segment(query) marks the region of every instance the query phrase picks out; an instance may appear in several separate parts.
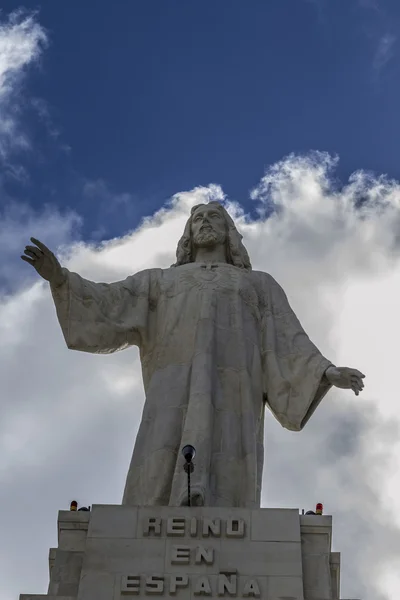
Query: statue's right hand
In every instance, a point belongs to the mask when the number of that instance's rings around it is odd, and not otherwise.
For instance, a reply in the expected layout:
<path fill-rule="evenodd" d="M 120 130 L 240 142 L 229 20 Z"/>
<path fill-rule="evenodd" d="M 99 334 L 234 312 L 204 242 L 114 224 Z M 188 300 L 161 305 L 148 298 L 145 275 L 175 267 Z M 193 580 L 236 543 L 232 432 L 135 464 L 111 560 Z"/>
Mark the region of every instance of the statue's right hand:
<path fill-rule="evenodd" d="M 49 250 L 42 242 L 32 237 L 31 242 L 36 245 L 27 245 L 21 258 L 23 260 L 31 265 L 35 268 L 39 275 L 56 287 L 60 285 L 64 282 L 65 278 L 62 268 L 54 253 Z"/>

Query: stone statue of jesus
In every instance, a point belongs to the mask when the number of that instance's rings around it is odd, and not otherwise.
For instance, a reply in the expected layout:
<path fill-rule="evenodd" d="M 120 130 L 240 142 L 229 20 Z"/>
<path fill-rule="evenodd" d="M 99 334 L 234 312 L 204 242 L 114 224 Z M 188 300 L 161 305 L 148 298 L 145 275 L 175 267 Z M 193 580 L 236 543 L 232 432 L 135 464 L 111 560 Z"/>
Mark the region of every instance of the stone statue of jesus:
<path fill-rule="evenodd" d="M 362 389 L 364 375 L 355 369 L 336 367 L 320 353 L 304 331 L 279 284 L 268 274 L 253 270 L 242 239 L 226 210 L 217 201 L 193 207 L 177 250 L 177 262 L 168 269 L 152 268 L 127 277 L 124 281 L 108 284 L 89 281 L 62 267 L 53 253 L 34 237 L 21 258 L 33 266 L 42 277 L 49 281 L 58 317 L 68 348 L 93 353 L 110 353 L 135 345 L 139 347 L 145 393 L 145 404 L 124 491 L 123 504 L 139 506 L 179 506 L 188 504 L 186 479 L 180 451 L 188 443 L 196 448 L 195 470 L 192 476 L 192 505 L 257 508 L 260 504 L 263 463 L 264 412 L 266 405 L 283 427 L 297 432 L 303 428 L 331 386 L 352 389 L 357 396 Z"/>

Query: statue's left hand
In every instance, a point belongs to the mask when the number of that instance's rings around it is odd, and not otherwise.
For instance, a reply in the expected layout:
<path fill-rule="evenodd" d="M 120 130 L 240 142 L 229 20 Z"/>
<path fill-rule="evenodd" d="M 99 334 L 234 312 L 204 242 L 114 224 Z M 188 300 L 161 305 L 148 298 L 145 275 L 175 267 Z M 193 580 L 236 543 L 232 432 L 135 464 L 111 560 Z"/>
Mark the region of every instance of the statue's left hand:
<path fill-rule="evenodd" d="M 344 389 L 352 389 L 357 397 L 364 387 L 363 380 L 366 376 L 356 369 L 345 367 L 337 367 L 331 366 L 325 371 L 325 375 L 329 382 L 336 387 Z"/>

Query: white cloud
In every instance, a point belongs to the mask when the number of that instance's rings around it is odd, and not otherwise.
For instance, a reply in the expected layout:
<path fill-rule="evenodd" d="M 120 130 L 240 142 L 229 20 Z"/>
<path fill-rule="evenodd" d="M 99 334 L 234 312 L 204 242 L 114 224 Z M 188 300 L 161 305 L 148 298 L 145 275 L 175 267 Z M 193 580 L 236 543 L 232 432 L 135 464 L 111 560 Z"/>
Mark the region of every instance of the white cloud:
<path fill-rule="evenodd" d="M 334 546 L 342 552 L 342 596 L 379 600 L 399 597 L 398 562 L 400 555 L 400 450 L 399 446 L 400 416 L 397 406 L 397 341 L 400 330 L 400 267 L 399 256 L 400 184 L 358 172 L 341 191 L 329 179 L 336 162 L 324 153 L 308 157 L 291 156 L 269 169 L 252 195 L 261 212 L 257 221 L 247 217 L 234 202 L 227 205 L 235 216 L 255 268 L 270 272 L 281 282 L 306 329 L 324 353 L 338 363 L 359 368 L 367 373 L 366 390 L 360 398 L 337 390 L 330 393 L 303 432 L 296 434 L 283 430 L 271 417 L 267 420 L 266 465 L 263 500 L 265 505 L 311 508 L 322 500 L 326 512 L 334 514 Z M 27 279 L 21 289 L 3 298 L 0 307 L 0 378 L 2 385 L 0 432 L 0 499 L 7 521 L 1 527 L 0 600 L 12 600 L 19 592 L 41 593 L 47 589 L 47 548 L 56 545 L 56 516 L 75 496 L 82 504 L 119 503 L 143 403 L 139 360 L 136 348 L 110 356 L 93 356 L 70 351 L 64 346 L 47 286 Z M 144 221 L 135 232 L 100 245 L 68 244 L 70 221 L 62 225 L 64 264 L 94 280 L 116 280 L 145 267 L 170 266 L 191 205 L 212 197 L 224 198 L 218 185 L 177 194 L 166 207 Z M 21 227 L 17 215 L 15 229 L 40 237 L 47 232 L 46 217 L 34 232 L 30 222 Z"/>
<path fill-rule="evenodd" d="M 19 10 L 10 14 L 8 18 L 0 22 L 0 157 L 4 159 L 14 148 L 25 149 L 29 147 L 29 141 L 26 135 L 19 126 L 19 118 L 22 108 L 18 97 L 18 93 L 28 66 L 38 60 L 47 41 L 47 36 L 44 30 L 37 21 L 35 14 L 28 14 Z"/>

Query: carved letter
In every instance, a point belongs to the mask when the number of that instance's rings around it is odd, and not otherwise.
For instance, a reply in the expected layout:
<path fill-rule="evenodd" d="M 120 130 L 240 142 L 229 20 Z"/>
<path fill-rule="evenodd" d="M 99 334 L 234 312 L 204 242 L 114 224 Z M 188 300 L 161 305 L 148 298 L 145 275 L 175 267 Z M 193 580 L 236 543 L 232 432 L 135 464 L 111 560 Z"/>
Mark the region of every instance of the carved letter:
<path fill-rule="evenodd" d="M 183 546 L 173 545 L 171 548 L 171 564 L 190 564 L 190 546 Z"/>
<path fill-rule="evenodd" d="M 148 594 L 162 594 L 164 590 L 164 577 L 161 575 L 151 575 L 146 578 L 146 582 L 145 593 Z"/>
<path fill-rule="evenodd" d="M 243 519 L 237 518 L 231 518 L 227 520 L 226 527 L 226 537 L 244 537 L 245 533 L 245 523 Z"/>
<path fill-rule="evenodd" d="M 184 587 L 188 586 L 189 581 L 187 575 L 171 575 L 170 582 L 170 591 L 169 589 L 170 594 L 174 594 L 177 592 L 177 588 L 180 587 Z"/>
<path fill-rule="evenodd" d="M 212 548 L 206 548 L 202 546 L 198 546 L 196 549 L 195 558 L 195 564 L 199 564 L 203 561 L 207 564 L 212 565 L 214 561 L 214 549 Z"/>
<path fill-rule="evenodd" d="M 146 519 L 145 518 L 143 525 L 143 535 L 145 536 L 149 536 L 150 534 L 150 530 L 154 530 L 154 535 L 158 535 L 157 536 L 161 535 L 161 518 L 155 517 L 151 517 Z"/>
<path fill-rule="evenodd" d="M 184 536 L 185 534 L 185 519 L 183 518 L 176 517 L 172 517 L 167 519 L 167 536 Z"/>
<path fill-rule="evenodd" d="M 194 595 L 211 595 L 211 587 L 208 578 L 205 576 L 200 576 L 196 581 L 196 582 L 194 590 Z"/>
<path fill-rule="evenodd" d="M 245 584 L 243 590 L 243 596 L 246 597 L 260 597 L 260 591 L 258 583 L 256 579 L 248 579 Z"/>
<path fill-rule="evenodd" d="M 139 594 L 140 590 L 140 575 L 128 575 L 122 577 L 121 586 L 121 594 Z"/>
<path fill-rule="evenodd" d="M 225 590 L 229 595 L 235 596 L 237 592 L 237 576 L 233 574 L 229 576 L 222 574 L 218 574 L 218 595 L 221 596 L 225 595 Z"/>
<path fill-rule="evenodd" d="M 221 531 L 221 522 L 219 518 L 213 520 L 205 517 L 203 520 L 203 531 L 202 533 L 204 537 L 208 537 L 211 534 L 216 537 L 220 537 Z"/>
<path fill-rule="evenodd" d="M 193 538 L 194 537 L 197 535 L 197 521 L 196 517 L 192 517 L 190 520 L 190 534 Z"/>

